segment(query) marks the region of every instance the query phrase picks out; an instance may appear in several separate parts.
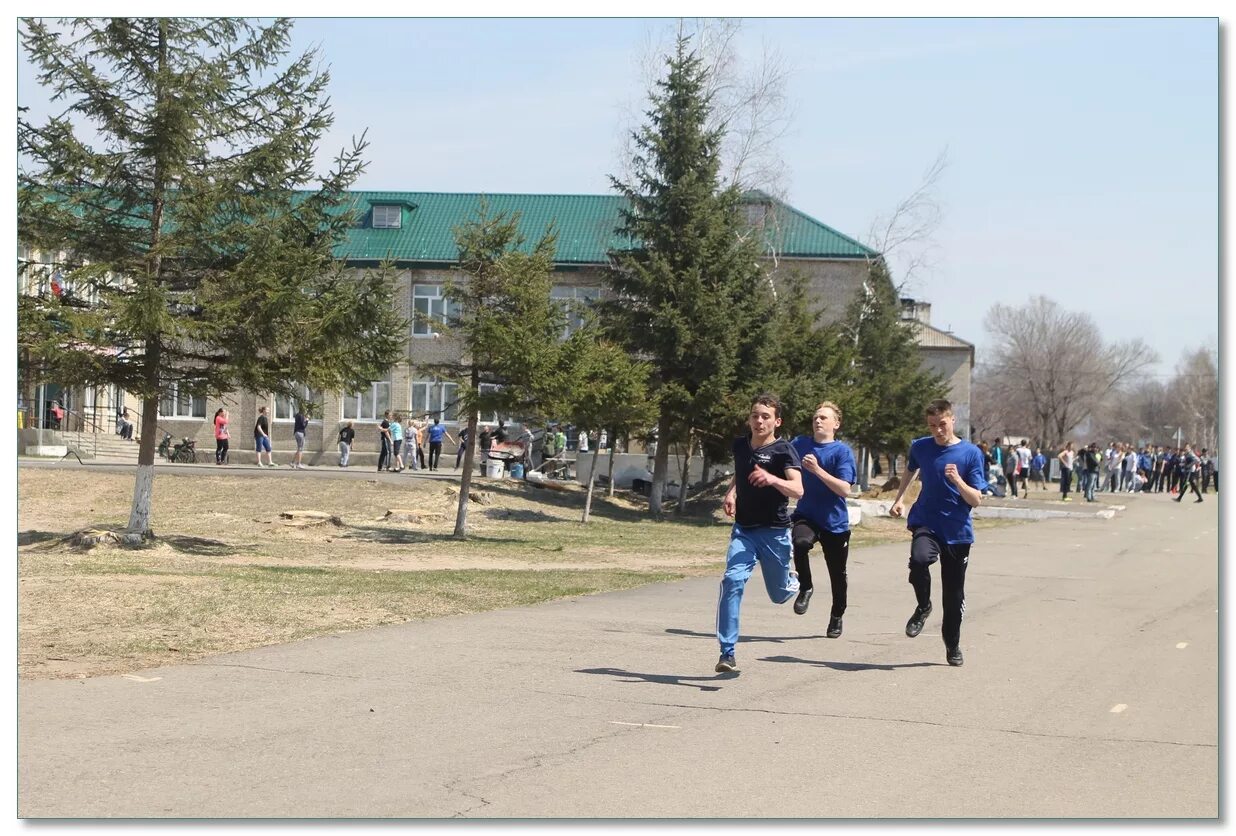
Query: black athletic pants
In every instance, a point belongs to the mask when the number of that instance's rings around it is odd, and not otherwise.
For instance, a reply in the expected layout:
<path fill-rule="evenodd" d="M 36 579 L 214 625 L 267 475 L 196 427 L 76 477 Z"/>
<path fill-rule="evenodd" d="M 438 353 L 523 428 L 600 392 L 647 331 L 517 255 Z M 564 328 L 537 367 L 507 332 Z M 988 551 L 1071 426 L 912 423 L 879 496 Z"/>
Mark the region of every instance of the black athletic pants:
<path fill-rule="evenodd" d="M 227 461 L 229 444 L 229 439 L 223 438 L 225 439 L 216 439 L 216 464 L 221 464 Z"/>
<path fill-rule="evenodd" d="M 964 584 L 971 544 L 947 544 L 926 528 L 914 529 L 909 564 L 909 581 L 914 589 L 919 607 L 925 607 L 931 604 L 931 579 L 929 567 L 939 559 L 940 564 L 943 605 L 942 634 L 946 647 L 955 647 L 959 645 L 960 627 L 965 607 Z"/>
<path fill-rule="evenodd" d="M 442 448 L 442 442 L 437 442 L 429 441 L 429 455 L 428 466 L 430 470 L 434 470 L 438 469 Z"/>
<path fill-rule="evenodd" d="M 390 443 L 384 435 L 381 439 L 381 444 L 377 467 L 378 472 L 384 470 L 388 463 L 391 457 L 391 450 Z"/>
<path fill-rule="evenodd" d="M 1176 501 L 1181 501 L 1187 494 L 1190 489 L 1196 494 L 1198 500 L 1203 499 L 1198 484 L 1198 478 L 1196 472 L 1182 479 Z"/>
<path fill-rule="evenodd" d="M 837 533 L 821 531 L 805 520 L 796 520 L 791 533 L 795 571 L 799 574 L 800 589 L 813 589 L 809 553 L 814 543 L 819 542 L 824 555 L 832 590 L 831 617 L 839 617 L 844 614 L 847 604 L 847 581 L 846 566 L 850 533 L 846 531 Z"/>

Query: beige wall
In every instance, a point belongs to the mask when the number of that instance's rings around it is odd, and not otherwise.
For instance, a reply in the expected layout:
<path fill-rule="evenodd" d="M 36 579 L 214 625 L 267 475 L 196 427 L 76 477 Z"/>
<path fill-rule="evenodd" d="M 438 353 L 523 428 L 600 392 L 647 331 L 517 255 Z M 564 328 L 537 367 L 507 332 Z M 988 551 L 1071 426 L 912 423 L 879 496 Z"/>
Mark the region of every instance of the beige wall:
<path fill-rule="evenodd" d="M 214 452 L 213 415 L 218 406 L 226 406 L 230 412 L 232 461 L 247 461 L 236 454 L 253 454 L 252 431 L 259 405 L 266 405 L 272 418 L 272 444 L 279 459 L 294 451 L 292 421 L 273 421 L 274 403 L 269 394 L 236 392 L 220 398 L 207 399 L 205 419 L 160 419 L 159 425 L 178 438 L 186 435 L 197 439 L 199 451 Z M 862 260 L 828 261 L 805 259 L 780 259 L 773 269 L 775 277 L 781 278 L 798 269 L 807 277 L 811 295 L 829 323 L 841 317 L 867 273 L 867 264 Z M 451 361 L 459 356 L 458 342 L 447 338 L 414 335 L 409 327 L 406 353 L 391 371 L 391 410 L 407 415 L 411 403 L 410 391 L 416 365 Z M 337 452 L 337 435 L 344 422 L 341 393 L 324 393 L 320 413 L 311 420 L 305 446 L 310 460 L 317 458 L 327 461 Z M 925 363 L 947 375 L 952 383 L 955 403 L 964 403 L 968 428 L 969 381 L 967 352 L 923 349 Z M 395 299 L 402 317 L 412 320 L 412 284 L 444 284 L 459 274 L 445 268 L 407 269 L 397 270 Z M 557 270 L 554 285 L 605 287 L 605 271 L 601 266 Z M 358 420 L 353 423 L 357 434 L 354 449 L 358 454 L 378 450 L 377 421 Z M 140 416 L 140 401 L 130 396 L 127 400 L 130 410 Z M 457 425 L 448 423 L 453 436 Z M 454 452 L 450 443 L 443 452 Z"/>
<path fill-rule="evenodd" d="M 970 348 L 943 348 L 919 347 L 922 368 L 936 372 L 944 377 L 948 386 L 948 399 L 953 403 L 957 434 L 965 438 L 969 438 L 972 366 Z"/>

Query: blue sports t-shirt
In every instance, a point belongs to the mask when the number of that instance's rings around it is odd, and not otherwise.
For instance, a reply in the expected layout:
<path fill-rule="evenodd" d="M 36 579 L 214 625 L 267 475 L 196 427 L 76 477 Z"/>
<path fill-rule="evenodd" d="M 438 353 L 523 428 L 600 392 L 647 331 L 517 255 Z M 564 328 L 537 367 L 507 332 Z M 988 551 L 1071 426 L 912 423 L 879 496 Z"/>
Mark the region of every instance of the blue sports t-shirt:
<path fill-rule="evenodd" d="M 432 443 L 441 443 L 446 432 L 445 426 L 440 424 L 434 424 L 429 429 L 429 441 Z"/>
<path fill-rule="evenodd" d="M 974 536 L 971 521 L 971 508 L 962 498 L 960 493 L 943 475 L 946 464 L 955 464 L 964 482 L 980 491 L 988 490 L 989 486 L 984 474 L 985 466 L 982 451 L 974 444 L 964 441 L 945 446 L 938 445 L 932 435 L 916 439 L 911 443 L 907 465 L 908 472 L 919 471 L 921 491 L 907 518 L 907 527 L 912 530 L 921 527 L 927 528 L 949 544 L 974 543 Z"/>
<path fill-rule="evenodd" d="M 756 487 L 747 480 L 756 464 L 777 478 L 786 479 L 788 470 L 801 468 L 798 455 L 786 439 L 776 439 L 761 447 L 753 449 L 748 436 L 735 439 L 732 448 L 735 466 L 736 506 L 735 522 L 745 528 L 770 527 L 787 528 L 791 525 L 788 510 L 788 498 L 773 486 Z"/>
<path fill-rule="evenodd" d="M 391 434 L 392 441 L 401 441 L 403 438 L 403 429 L 401 424 L 396 421 L 392 421 L 389 426 Z"/>
<path fill-rule="evenodd" d="M 802 472 L 804 495 L 798 501 L 792 519 L 807 519 L 823 532 L 842 533 L 850 529 L 846 498 L 837 494 L 815 475 L 804 466 Z M 821 468 L 829 474 L 843 480 L 852 485 L 856 479 L 856 466 L 853 454 L 848 445 L 840 441 L 815 442 L 813 436 L 801 435 L 793 440 L 792 445 L 800 459 L 810 454 L 815 456 Z"/>

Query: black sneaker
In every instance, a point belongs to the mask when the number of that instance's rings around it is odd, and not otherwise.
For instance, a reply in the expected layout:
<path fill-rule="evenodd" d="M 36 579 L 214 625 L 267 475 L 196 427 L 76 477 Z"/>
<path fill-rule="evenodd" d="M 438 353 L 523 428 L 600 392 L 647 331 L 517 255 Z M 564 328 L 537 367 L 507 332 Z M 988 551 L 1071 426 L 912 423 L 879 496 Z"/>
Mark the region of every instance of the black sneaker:
<path fill-rule="evenodd" d="M 830 618 L 829 624 L 826 634 L 826 638 L 837 638 L 841 636 L 843 629 L 841 616 L 835 616 Z"/>
<path fill-rule="evenodd" d="M 793 607 L 795 613 L 801 615 L 806 613 L 808 609 L 810 600 L 813 593 L 813 588 L 800 589 Z"/>
<path fill-rule="evenodd" d="M 923 628 L 926 619 L 932 611 L 932 607 L 929 603 L 925 608 L 921 607 L 916 607 L 915 611 L 907 623 L 905 631 L 907 636 L 913 638 L 920 634 Z"/>
<path fill-rule="evenodd" d="M 715 672 L 733 672 L 737 670 L 735 658 L 732 654 L 728 655 L 722 654 L 719 659 L 715 667 Z"/>
<path fill-rule="evenodd" d="M 1198 503 L 1200 503 L 1204 501 L 1203 499 L 1199 497 L 1199 498 L 1195 500 L 1195 504 Z"/>
<path fill-rule="evenodd" d="M 953 646 L 955 647 L 946 648 L 946 657 L 947 661 L 950 666 L 962 666 L 964 662 L 963 656 L 959 646 Z"/>

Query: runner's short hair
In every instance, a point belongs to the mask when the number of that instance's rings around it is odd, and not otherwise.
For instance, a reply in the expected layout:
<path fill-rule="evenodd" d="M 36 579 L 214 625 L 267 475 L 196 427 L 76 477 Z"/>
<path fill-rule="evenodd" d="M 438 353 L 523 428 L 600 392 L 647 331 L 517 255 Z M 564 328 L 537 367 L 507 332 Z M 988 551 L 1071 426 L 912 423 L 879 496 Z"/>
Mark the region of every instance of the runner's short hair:
<path fill-rule="evenodd" d="M 775 394 L 764 392 L 756 396 L 753 400 L 751 405 L 753 408 L 756 404 L 767 406 L 773 409 L 774 413 L 774 417 L 779 419 L 781 416 L 781 403 Z"/>
<path fill-rule="evenodd" d="M 935 399 L 930 402 L 925 409 L 924 416 L 931 417 L 949 415 L 953 415 L 953 410 L 951 402 L 945 399 Z"/>
<path fill-rule="evenodd" d="M 829 408 L 834 412 L 839 423 L 842 419 L 842 410 L 834 402 L 826 400 L 817 405 L 815 411 L 818 411 L 823 408 Z"/>

